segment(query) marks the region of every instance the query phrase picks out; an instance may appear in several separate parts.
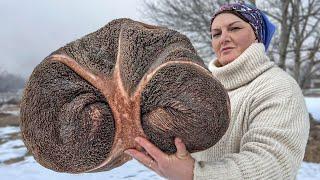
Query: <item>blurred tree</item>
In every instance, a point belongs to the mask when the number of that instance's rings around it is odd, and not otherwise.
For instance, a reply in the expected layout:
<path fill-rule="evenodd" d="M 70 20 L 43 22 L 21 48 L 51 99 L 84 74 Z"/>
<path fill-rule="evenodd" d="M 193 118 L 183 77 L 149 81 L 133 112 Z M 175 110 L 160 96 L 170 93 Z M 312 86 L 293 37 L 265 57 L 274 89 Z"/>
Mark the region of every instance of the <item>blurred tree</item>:
<path fill-rule="evenodd" d="M 318 73 L 320 73 L 320 0 L 275 0 L 271 1 L 262 1 L 261 5 L 267 14 L 277 23 L 279 28 L 273 43 L 273 47 L 270 53 L 270 57 L 283 69 L 290 73 L 297 81 L 302 88 L 308 88 L 310 81 L 310 79 Z"/>
<path fill-rule="evenodd" d="M 25 79 L 20 76 L 12 74 L 0 69 L 0 93 L 3 92 L 14 92 L 18 90 L 23 88 L 25 84 Z"/>
<path fill-rule="evenodd" d="M 269 53 L 270 58 L 274 61 L 283 69 L 291 74 L 297 81 L 301 88 L 305 88 L 309 85 L 311 77 L 320 72 L 320 28 L 319 24 L 320 20 L 320 0 L 279 0 L 261 1 L 252 0 L 250 1 L 243 1 L 248 3 L 255 4 L 266 13 L 277 26 L 277 31 L 270 46 Z M 191 40 L 197 49 L 201 57 L 208 62 L 212 57 L 213 53 L 211 49 L 211 41 L 209 29 L 211 16 L 217 9 L 221 5 L 226 3 L 239 2 L 236 0 L 233 1 L 229 0 L 161 0 L 154 1 L 148 0 L 144 0 L 144 17 L 149 18 L 153 23 L 175 29 L 187 35 Z"/>
<path fill-rule="evenodd" d="M 159 0 L 155 1 L 151 0 L 145 0 L 144 3 L 145 8 L 143 12 L 144 16 L 151 20 L 153 22 L 157 24 L 162 26 L 166 26 L 170 28 L 175 29 L 185 34 L 190 38 L 192 42 L 196 47 L 199 53 L 202 57 L 207 58 L 212 56 L 210 33 L 210 22 L 212 14 L 216 11 L 219 6 L 226 3 L 235 2 L 230 0 L 225 1 L 223 0 L 212 1 L 208 0 Z"/>

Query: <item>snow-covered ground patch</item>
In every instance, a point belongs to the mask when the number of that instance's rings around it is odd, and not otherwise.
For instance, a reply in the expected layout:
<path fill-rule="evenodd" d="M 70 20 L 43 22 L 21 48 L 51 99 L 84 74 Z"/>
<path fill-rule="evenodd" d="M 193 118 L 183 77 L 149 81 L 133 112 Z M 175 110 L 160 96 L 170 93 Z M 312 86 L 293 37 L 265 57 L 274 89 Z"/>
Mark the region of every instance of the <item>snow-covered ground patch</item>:
<path fill-rule="evenodd" d="M 20 110 L 18 105 L 11 105 L 5 104 L 0 107 L 0 112 L 13 115 L 15 116 L 19 116 L 20 114 Z"/>
<path fill-rule="evenodd" d="M 45 168 L 35 161 L 35 159 L 31 156 L 27 156 L 27 150 L 23 142 L 17 135 L 20 131 L 19 127 L 0 127 L 0 180 L 7 180 L 11 179 L 18 180 L 57 180 L 55 179 L 64 180 L 105 180 L 136 179 L 146 180 L 153 179 L 163 179 L 147 168 L 140 164 L 134 160 L 128 162 L 120 167 L 114 169 L 110 171 L 104 172 L 95 173 L 75 174 L 59 173 Z M 16 163 L 12 163 L 9 161 L 14 159 L 18 159 Z"/>
<path fill-rule="evenodd" d="M 59 173 L 45 168 L 40 165 L 35 161 L 33 157 L 27 156 L 24 161 L 9 165 L 1 164 L 0 162 L 0 179 L 28 180 L 44 180 L 42 179 L 51 180 L 57 180 L 55 179 L 64 180 L 106 180 L 104 179 L 113 180 L 129 179 L 140 180 L 147 180 L 151 179 L 158 180 L 163 179 L 154 173 L 134 160 L 128 162 L 120 167 L 114 169 L 110 171 L 97 173 L 75 174 Z M 297 180 L 320 180 L 320 164 L 303 162 L 303 163 L 298 173 Z M 23 154 L 23 151 L 21 154 L 17 153 L 17 157 L 18 156 Z M 16 142 L 17 144 L 21 143 Z"/>
<path fill-rule="evenodd" d="M 9 160 L 18 158 L 22 157 L 22 158 L 27 154 L 27 150 L 22 141 L 23 140 L 10 140 L 12 141 L 8 141 L 0 145 L 0 164 L 4 162 Z"/>
<path fill-rule="evenodd" d="M 19 116 L 20 114 L 20 112 L 18 111 L 13 111 L 15 110 L 11 111 L 5 111 L 5 113 L 10 114 L 15 116 Z"/>
<path fill-rule="evenodd" d="M 14 127 L 6 126 L 8 127 L 4 127 L 0 128 L 0 139 L 3 139 L 8 137 L 12 134 L 20 132 L 20 128 L 18 127 Z"/>
<path fill-rule="evenodd" d="M 57 179 L 62 180 L 103 180 L 107 179 L 109 180 L 132 179 L 136 180 L 151 179 L 162 179 L 153 172 L 136 161 L 134 160 L 130 161 L 123 165 L 110 171 L 97 173 L 75 174 L 58 173 L 43 167 L 35 161 L 32 156 L 27 155 L 27 150 L 20 138 L 19 134 L 20 130 L 19 127 L 0 127 L 0 180 L 7 180 L 11 179 L 18 180 L 53 180 Z M 298 172 L 297 179 L 300 180 L 320 180 L 320 164 L 304 162 Z M 320 98 L 315 98 L 305 97 L 308 109 L 308 110 L 316 119 L 320 121 Z M 17 159 L 13 161 L 9 160 Z"/>
<path fill-rule="evenodd" d="M 315 163 L 311 163 L 303 162 L 301 167 L 298 172 L 297 179 L 298 180 L 320 180 L 320 164 Z"/>
<path fill-rule="evenodd" d="M 317 121 L 320 121 L 320 97 L 305 97 L 305 99 L 308 110 Z"/>
<path fill-rule="evenodd" d="M 26 160 L 21 162 L 9 165 L 0 165 L 0 179 L 29 180 L 57 180 L 55 179 L 64 180 L 118 180 L 125 179 L 144 180 L 148 180 L 152 179 L 156 180 L 162 179 L 154 173 L 145 167 L 141 165 L 136 161 L 130 161 L 118 168 L 116 168 L 110 171 L 96 173 L 76 174 L 58 173 L 45 168 L 38 164 L 33 158 L 29 156 Z"/>

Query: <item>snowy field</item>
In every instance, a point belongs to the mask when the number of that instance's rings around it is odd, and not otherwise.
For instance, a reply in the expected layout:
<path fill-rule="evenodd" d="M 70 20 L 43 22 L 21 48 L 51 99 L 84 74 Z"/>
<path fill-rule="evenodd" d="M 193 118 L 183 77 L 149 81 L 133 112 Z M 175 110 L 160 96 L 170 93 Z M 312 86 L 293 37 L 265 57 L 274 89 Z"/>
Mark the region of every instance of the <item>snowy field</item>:
<path fill-rule="evenodd" d="M 57 180 L 55 179 L 64 180 L 108 180 L 131 179 L 147 180 L 154 179 L 162 179 L 154 173 L 136 161 L 133 160 L 128 162 L 122 166 L 118 168 L 113 169 L 112 171 L 95 173 L 80 174 L 76 174 L 58 173 L 51 170 L 45 168 L 36 162 L 32 156 L 26 156 L 27 151 L 21 139 L 17 139 L 8 141 L 0 145 L 0 180 Z M 1 141 L 5 141 L 12 136 L 12 134 L 20 133 L 20 129 L 17 127 L 4 127 L 0 129 L 0 135 Z M 4 163 L 11 159 L 21 159 L 23 160 L 16 163 L 8 164 Z"/>
<path fill-rule="evenodd" d="M 320 98 L 305 97 L 305 99 L 308 110 L 316 120 L 320 122 Z"/>
<path fill-rule="evenodd" d="M 154 173 L 134 160 L 128 162 L 120 167 L 107 172 L 94 173 L 90 174 L 77 174 L 75 175 L 63 173 L 58 173 L 45 168 L 38 164 L 33 158 L 27 154 L 27 150 L 20 138 L 20 131 L 19 127 L 0 127 L 0 180 L 44 180 L 52 180 L 56 179 L 63 180 L 106 180 L 135 179 L 141 180 L 146 179 L 162 179 Z M 304 162 L 299 170 L 297 178 L 299 180 L 320 180 L 320 164 Z M 309 112 L 318 120 L 320 121 L 320 98 L 312 98 L 306 97 L 306 101 Z"/>

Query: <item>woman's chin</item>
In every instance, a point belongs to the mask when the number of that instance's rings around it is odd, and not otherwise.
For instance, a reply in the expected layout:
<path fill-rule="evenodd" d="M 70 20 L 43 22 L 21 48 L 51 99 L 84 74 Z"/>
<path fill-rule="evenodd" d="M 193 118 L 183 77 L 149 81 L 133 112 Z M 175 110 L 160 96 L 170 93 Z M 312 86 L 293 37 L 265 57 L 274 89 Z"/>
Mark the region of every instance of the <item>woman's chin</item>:
<path fill-rule="evenodd" d="M 219 63 L 224 66 L 225 65 L 226 65 L 232 62 L 233 61 L 235 60 L 233 59 L 237 59 L 233 56 L 227 56 L 220 58 Z"/>

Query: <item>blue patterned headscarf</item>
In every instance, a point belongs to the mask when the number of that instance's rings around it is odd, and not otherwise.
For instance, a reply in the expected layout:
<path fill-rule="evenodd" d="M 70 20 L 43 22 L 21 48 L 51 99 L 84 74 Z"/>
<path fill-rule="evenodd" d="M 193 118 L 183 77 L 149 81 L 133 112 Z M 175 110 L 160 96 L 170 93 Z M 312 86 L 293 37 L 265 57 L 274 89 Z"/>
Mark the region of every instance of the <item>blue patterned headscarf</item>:
<path fill-rule="evenodd" d="M 211 25 L 216 16 L 217 16 L 222 13 L 227 12 L 231 13 L 237 16 L 245 21 L 251 25 L 259 42 L 263 43 L 265 46 L 265 50 L 267 50 L 269 46 L 270 42 L 275 31 L 275 27 L 269 20 L 266 15 L 257 8 L 254 6 L 243 3 L 235 3 L 233 4 L 228 4 L 221 6 L 219 10 L 214 14 L 211 20 Z M 211 31 L 211 27 L 210 25 L 210 29 Z"/>

